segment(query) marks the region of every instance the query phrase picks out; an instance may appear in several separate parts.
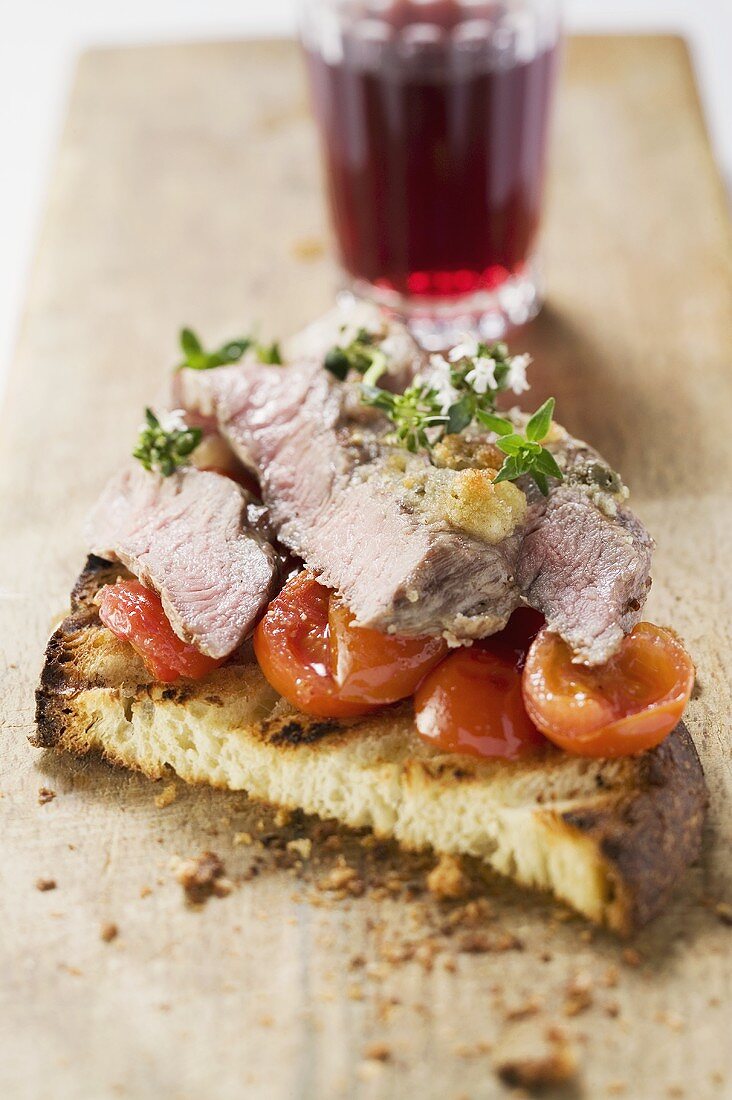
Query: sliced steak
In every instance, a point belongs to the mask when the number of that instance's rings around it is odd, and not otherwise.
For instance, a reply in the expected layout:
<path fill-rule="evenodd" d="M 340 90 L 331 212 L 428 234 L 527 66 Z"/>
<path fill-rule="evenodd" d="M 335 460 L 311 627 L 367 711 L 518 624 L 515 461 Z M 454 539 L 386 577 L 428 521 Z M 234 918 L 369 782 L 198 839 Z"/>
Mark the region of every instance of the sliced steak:
<path fill-rule="evenodd" d="M 512 576 L 521 541 L 516 535 L 494 547 L 449 526 L 445 520 L 420 508 L 419 493 L 404 487 L 433 470 L 425 457 L 409 456 L 409 469 L 391 469 L 392 450 L 382 443 L 385 426 L 381 416 L 357 404 L 352 388 L 334 381 L 317 360 L 286 367 L 226 367 L 207 372 L 180 371 L 176 396 L 186 409 L 217 411 L 221 431 L 243 461 L 257 470 L 266 505 L 280 540 L 322 577 L 323 583 L 338 590 L 360 623 L 382 630 L 406 634 L 447 633 L 458 639 L 481 637 L 501 629 L 521 598 Z"/>
<path fill-rule="evenodd" d="M 463 492 L 464 467 L 437 470 L 424 455 L 413 456 L 384 442 L 389 426 L 375 410 L 361 406 L 355 384 L 335 382 L 317 357 L 278 367 L 255 365 L 224 367 L 208 372 L 180 371 L 176 398 L 186 409 L 216 416 L 221 431 L 240 458 L 258 472 L 264 498 L 280 540 L 322 577 L 323 583 L 337 589 L 362 625 L 404 634 L 442 633 L 455 642 L 486 636 L 503 627 L 512 610 L 524 600 L 543 612 L 583 663 L 604 662 L 638 618 L 648 586 L 652 543 L 639 522 L 623 506 L 623 492 L 601 490 L 584 472 L 602 462 L 591 449 L 560 432 L 552 449 L 567 472 L 567 481 L 553 487 L 547 501 L 526 478 L 510 489 L 523 502 L 503 501 L 515 514 L 498 538 L 489 523 L 484 535 L 474 517 L 487 499 L 464 494 L 456 513 L 450 499 Z M 440 508 L 428 507 L 442 481 L 449 478 Z"/>
<path fill-rule="evenodd" d="M 165 611 L 177 635 L 211 657 L 222 658 L 231 653 L 248 635 L 268 600 L 278 564 L 274 550 L 255 528 L 262 518 L 242 488 L 226 476 L 184 468 L 167 478 L 146 471 L 135 463 L 111 479 L 89 517 L 86 531 L 89 548 L 100 557 L 121 562 L 143 582 L 160 594 Z"/>
<path fill-rule="evenodd" d="M 627 508 L 619 506 L 614 516 L 606 516 L 578 486 L 561 484 L 553 490 L 538 524 L 524 537 L 517 569 L 517 580 L 528 603 L 544 613 L 549 629 L 556 632 L 568 643 L 578 661 L 591 665 L 604 664 L 639 619 L 650 585 L 650 567 L 653 543 L 640 522 Z"/>

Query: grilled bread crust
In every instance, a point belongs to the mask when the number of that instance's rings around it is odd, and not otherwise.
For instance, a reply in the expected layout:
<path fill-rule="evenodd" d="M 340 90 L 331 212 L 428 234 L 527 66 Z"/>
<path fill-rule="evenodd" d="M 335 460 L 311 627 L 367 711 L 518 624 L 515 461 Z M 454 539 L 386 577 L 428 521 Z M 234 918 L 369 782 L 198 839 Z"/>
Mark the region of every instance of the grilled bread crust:
<path fill-rule="evenodd" d="M 37 746 L 84 754 L 98 750 L 110 761 L 158 779 L 172 768 L 184 781 L 246 791 L 253 798 L 339 821 L 349 827 L 370 827 L 379 837 L 395 837 L 404 848 L 468 855 L 522 885 L 549 891 L 593 921 L 626 936 L 662 910 L 684 869 L 699 853 L 706 797 L 703 773 L 691 737 L 682 723 L 658 748 L 636 757 L 602 761 L 570 756 L 548 746 L 543 756 L 519 761 L 483 761 L 468 756 L 442 754 L 417 737 L 409 703 L 361 719 L 325 720 L 303 716 L 273 691 L 263 677 L 249 647 L 202 680 L 162 684 L 152 680 L 139 657 L 101 624 L 93 599 L 100 586 L 128 573 L 122 567 L 91 556 L 72 592 L 71 611 L 50 638 L 37 695 Z"/>

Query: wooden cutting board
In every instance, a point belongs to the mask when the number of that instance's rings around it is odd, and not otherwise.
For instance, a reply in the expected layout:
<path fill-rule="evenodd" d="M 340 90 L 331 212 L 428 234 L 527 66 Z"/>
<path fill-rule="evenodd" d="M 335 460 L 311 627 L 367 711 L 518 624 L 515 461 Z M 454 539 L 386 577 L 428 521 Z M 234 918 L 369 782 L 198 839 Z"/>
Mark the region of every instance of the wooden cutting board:
<path fill-rule="evenodd" d="M 649 615 L 682 632 L 699 666 L 699 689 L 688 718 L 706 769 L 712 801 L 703 859 L 689 874 L 672 908 L 634 943 L 635 955 L 548 906 L 495 887 L 489 936 L 517 936 L 524 948 L 469 954 L 443 936 L 434 960 L 423 936 L 448 914 L 418 897 L 335 899 L 321 890 L 339 852 L 291 869 L 278 849 L 308 826 L 283 827 L 240 795 L 182 788 L 168 807 L 158 785 L 102 765 L 45 755 L 30 747 L 34 687 L 47 635 L 83 559 L 81 518 L 106 477 L 129 448 L 143 405 L 164 388 L 179 325 L 190 323 L 211 339 L 238 334 L 256 319 L 267 336 L 292 331 L 332 300 L 334 272 L 326 253 L 314 138 L 295 49 L 287 43 L 176 46 L 90 52 L 81 59 L 53 181 L 0 435 L 3 699 L 0 895 L 0 1095 L 7 1098 L 209 1100 L 355 1097 L 492 1098 L 507 1094 L 493 1071 L 490 1044 L 502 1044 L 516 1009 L 538 1044 L 553 1020 L 568 1032 L 580 1056 L 580 1095 L 645 1098 L 730 1096 L 731 929 L 711 905 L 732 900 L 732 770 L 730 764 L 732 295 L 730 235 L 722 189 L 711 158 L 686 49 L 678 38 L 577 39 L 569 44 L 558 120 L 545 248 L 549 301 L 539 321 L 515 342 L 536 356 L 534 401 L 556 392 L 560 417 L 572 431 L 595 442 L 633 486 L 635 505 L 659 541 Z M 191 911 L 169 869 L 170 858 L 214 848 L 237 883 L 231 895 Z M 566 983 L 578 975 L 592 1003 L 576 1015 L 564 1015 Z M 355 842 L 345 854 L 354 863 L 375 855 Z M 102 924 L 119 928 L 111 943 L 101 939 Z M 39 787 L 55 790 L 54 800 L 39 805 Z M 55 890 L 37 890 L 39 878 L 55 879 Z M 422 882 L 420 861 L 406 865 Z"/>

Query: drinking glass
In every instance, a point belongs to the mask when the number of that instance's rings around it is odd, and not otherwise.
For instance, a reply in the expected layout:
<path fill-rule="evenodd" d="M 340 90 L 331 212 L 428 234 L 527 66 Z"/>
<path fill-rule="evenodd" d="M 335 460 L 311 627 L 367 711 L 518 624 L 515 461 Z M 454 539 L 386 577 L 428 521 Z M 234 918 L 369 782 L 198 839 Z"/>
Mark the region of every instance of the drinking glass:
<path fill-rule="evenodd" d="M 406 318 L 423 343 L 436 349 L 468 331 L 492 340 L 537 314 L 541 298 L 537 250 L 550 111 L 559 51 L 560 21 L 558 0 L 302 0 L 300 23 L 315 114 L 320 132 L 331 218 L 345 285 L 353 294 L 376 302 Z"/>

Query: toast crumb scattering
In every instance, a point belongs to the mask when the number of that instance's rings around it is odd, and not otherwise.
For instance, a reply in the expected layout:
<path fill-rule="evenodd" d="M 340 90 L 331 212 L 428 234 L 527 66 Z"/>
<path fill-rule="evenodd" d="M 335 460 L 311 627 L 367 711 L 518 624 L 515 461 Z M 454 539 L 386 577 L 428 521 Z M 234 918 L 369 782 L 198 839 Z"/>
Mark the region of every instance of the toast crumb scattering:
<path fill-rule="evenodd" d="M 511 1024 L 495 1048 L 493 1063 L 495 1071 L 504 1083 L 529 1089 L 538 1089 L 554 1085 L 568 1084 L 578 1078 L 579 1066 L 576 1050 L 558 1029 L 548 1029 L 543 1033 L 532 1020 Z"/>
<path fill-rule="evenodd" d="M 171 863 L 171 868 L 176 879 L 184 889 L 187 902 L 192 905 L 202 905 L 210 896 L 225 897 L 231 892 L 233 885 L 225 876 L 225 866 L 216 854 L 210 851 L 205 851 L 198 856 L 184 860 L 175 857 Z"/>
<path fill-rule="evenodd" d="M 453 855 L 443 854 L 428 875 L 426 880 L 428 889 L 432 895 L 441 900 L 446 899 L 458 899 L 463 898 L 470 892 L 471 886 L 470 878 L 464 873 L 461 859 Z"/>
<path fill-rule="evenodd" d="M 502 933 L 494 935 L 479 931 L 463 933 L 458 942 L 458 950 L 463 953 L 475 954 L 492 953 L 501 953 L 511 951 L 522 951 L 524 947 L 523 940 L 511 933 Z"/>
<path fill-rule="evenodd" d="M 312 851 L 312 841 L 310 838 L 302 837 L 289 840 L 286 846 L 287 850 L 296 853 L 301 859 L 305 860 L 310 859 Z"/>
<path fill-rule="evenodd" d="M 628 947 L 623 949 L 621 956 L 623 963 L 627 966 L 634 968 L 640 967 L 644 961 L 642 956 L 637 949 Z"/>
<path fill-rule="evenodd" d="M 56 796 L 56 792 L 48 787 L 43 786 L 38 789 L 38 801 L 39 805 L 43 805 L 52 801 Z"/>
<path fill-rule="evenodd" d="M 113 922 L 106 922 L 101 925 L 100 932 L 100 938 L 103 942 L 108 943 L 112 942 L 118 935 L 119 931 L 118 926 Z"/>
<path fill-rule="evenodd" d="M 543 998 L 536 996 L 529 998 L 522 1003 L 507 1009 L 505 1013 L 505 1019 L 508 1021 L 513 1021 L 525 1019 L 538 1014 L 543 1008 Z"/>
<path fill-rule="evenodd" d="M 479 897 L 453 909 L 445 916 L 441 929 L 446 936 L 453 933 L 458 929 L 463 929 L 481 927 L 495 918 L 495 913 L 489 900 L 483 897 Z"/>
<path fill-rule="evenodd" d="M 178 791 L 175 783 L 172 782 L 165 785 L 163 789 L 155 798 L 155 805 L 159 808 L 165 808 L 175 802 L 178 796 Z"/>
<path fill-rule="evenodd" d="M 356 869 L 346 863 L 343 857 L 339 857 L 339 863 L 316 885 L 319 891 L 331 893 L 344 897 L 348 894 L 355 896 L 360 896 L 364 893 L 365 885 Z"/>
<path fill-rule="evenodd" d="M 41 892 L 45 892 L 53 890 L 57 888 L 56 880 L 49 878 L 38 878 L 35 884 L 37 890 Z"/>
<path fill-rule="evenodd" d="M 363 1052 L 363 1057 L 367 1060 L 372 1061 L 387 1062 L 392 1060 L 393 1055 L 390 1047 L 386 1044 L 382 1042 L 375 1042 L 368 1045 Z"/>
<path fill-rule="evenodd" d="M 571 979 L 566 988 L 563 1009 L 564 1015 L 570 1017 L 578 1015 L 591 1007 L 594 1001 L 592 990 L 592 977 L 586 973 L 582 973 Z"/>
<path fill-rule="evenodd" d="M 732 904 L 724 902 L 718 902 L 713 906 L 713 911 L 720 921 L 727 926 L 732 926 Z"/>

